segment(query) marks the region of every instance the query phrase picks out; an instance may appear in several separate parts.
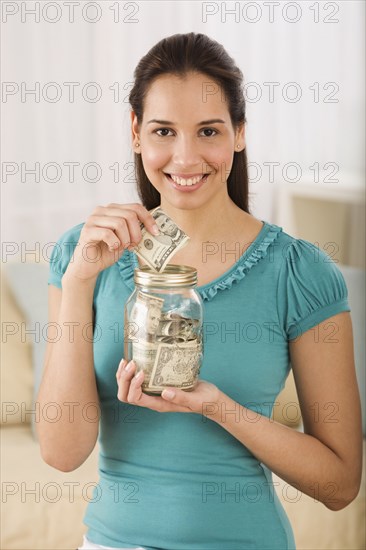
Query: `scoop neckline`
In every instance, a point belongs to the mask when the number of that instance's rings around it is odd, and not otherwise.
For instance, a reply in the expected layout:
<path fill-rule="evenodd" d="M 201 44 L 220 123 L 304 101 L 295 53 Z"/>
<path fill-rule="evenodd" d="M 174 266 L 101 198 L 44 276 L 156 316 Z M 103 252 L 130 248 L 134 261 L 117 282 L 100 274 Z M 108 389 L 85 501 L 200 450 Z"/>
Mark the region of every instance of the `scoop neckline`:
<path fill-rule="evenodd" d="M 265 220 L 260 220 L 263 224 L 262 228 L 254 240 L 233 265 L 225 272 L 206 284 L 194 287 L 199 291 L 204 291 L 216 284 L 220 282 L 230 276 L 238 267 L 241 263 L 251 255 L 253 249 L 264 237 L 267 232 L 269 225 Z"/>
<path fill-rule="evenodd" d="M 194 288 L 199 291 L 204 290 L 218 283 L 223 279 L 227 278 L 232 272 L 236 270 L 238 266 L 245 258 L 251 254 L 253 248 L 261 241 L 268 229 L 269 223 L 263 220 L 259 220 L 264 224 L 258 234 L 254 240 L 250 245 L 230 268 L 220 275 L 211 281 L 203 285 L 197 286 Z M 133 251 L 131 251 L 131 256 L 133 260 L 135 267 L 139 268 L 138 258 L 137 254 Z"/>

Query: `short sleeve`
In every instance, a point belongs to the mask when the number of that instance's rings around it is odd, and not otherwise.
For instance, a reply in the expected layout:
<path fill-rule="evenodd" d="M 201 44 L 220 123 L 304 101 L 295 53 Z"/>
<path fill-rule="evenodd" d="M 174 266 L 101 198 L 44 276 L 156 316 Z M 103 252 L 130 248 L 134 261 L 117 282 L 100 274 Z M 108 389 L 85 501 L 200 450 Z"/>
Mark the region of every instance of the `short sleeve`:
<path fill-rule="evenodd" d="M 330 317 L 344 311 L 350 311 L 347 288 L 342 274 L 335 263 L 328 255 L 313 244 L 305 240 L 295 239 L 283 252 L 283 264 L 279 275 L 278 298 L 279 315 L 288 340 L 293 340 L 308 330 Z"/>
<path fill-rule="evenodd" d="M 50 261 L 48 283 L 58 287 L 58 288 L 62 288 L 61 280 L 72 257 L 74 251 L 79 240 L 80 233 L 84 223 L 81 223 L 65 232 L 55 244 L 51 254 Z"/>

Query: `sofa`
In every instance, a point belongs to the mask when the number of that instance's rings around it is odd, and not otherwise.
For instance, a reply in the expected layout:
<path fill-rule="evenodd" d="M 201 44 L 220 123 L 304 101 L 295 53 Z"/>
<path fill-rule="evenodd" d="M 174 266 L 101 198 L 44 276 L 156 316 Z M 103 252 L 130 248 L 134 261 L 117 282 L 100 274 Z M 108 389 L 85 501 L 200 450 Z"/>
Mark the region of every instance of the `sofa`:
<path fill-rule="evenodd" d="M 98 481 L 98 444 L 85 463 L 73 472 L 61 472 L 45 464 L 41 457 L 34 427 L 41 411 L 33 404 L 40 379 L 45 342 L 42 336 L 42 324 L 47 316 L 47 264 L 9 264 L 2 268 L 1 302 L 2 306 L 1 391 L 2 410 L 1 421 L 1 470 L 2 490 L 1 513 L 1 548 L 5 550 L 74 550 L 80 545 L 86 528 L 82 522 L 86 504 L 92 497 L 93 488 Z M 333 512 L 317 501 L 297 491 L 273 474 L 274 486 L 293 527 L 298 550 L 345 549 L 362 549 L 366 547 L 365 532 L 365 467 L 358 497 L 342 511 Z M 302 431 L 301 415 L 281 415 L 287 403 L 292 403 L 299 410 L 297 395 L 293 377 L 290 372 L 285 387 L 277 399 L 279 406 L 275 407 L 274 420 Z M 357 348 L 358 362 L 364 353 L 363 319 L 359 324 L 354 322 L 358 345 L 361 337 L 361 349 Z M 364 377 L 364 364 L 358 368 L 359 381 Z M 357 290 L 356 301 L 360 302 Z"/>

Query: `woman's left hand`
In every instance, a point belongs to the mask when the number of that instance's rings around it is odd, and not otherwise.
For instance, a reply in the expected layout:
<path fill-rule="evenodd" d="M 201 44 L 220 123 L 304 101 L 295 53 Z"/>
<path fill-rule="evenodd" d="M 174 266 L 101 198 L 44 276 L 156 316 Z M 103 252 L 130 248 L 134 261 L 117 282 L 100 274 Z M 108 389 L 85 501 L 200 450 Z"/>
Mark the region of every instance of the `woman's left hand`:
<path fill-rule="evenodd" d="M 146 407 L 159 412 L 182 412 L 202 414 L 206 410 L 210 410 L 210 406 L 217 404 L 219 400 L 220 390 L 212 383 L 202 380 L 198 380 L 197 384 L 193 390 L 188 392 L 177 388 L 172 387 L 164 389 L 161 396 L 153 396 L 143 393 L 141 386 L 144 379 L 144 372 L 140 371 L 139 375 L 134 377 L 136 366 L 133 361 L 128 362 L 122 358 L 116 374 L 118 386 L 118 391 L 117 396 L 120 401 L 127 402 L 134 405 Z M 174 397 L 169 398 L 168 390 L 174 391 Z M 126 371 L 126 366 L 131 367 Z"/>

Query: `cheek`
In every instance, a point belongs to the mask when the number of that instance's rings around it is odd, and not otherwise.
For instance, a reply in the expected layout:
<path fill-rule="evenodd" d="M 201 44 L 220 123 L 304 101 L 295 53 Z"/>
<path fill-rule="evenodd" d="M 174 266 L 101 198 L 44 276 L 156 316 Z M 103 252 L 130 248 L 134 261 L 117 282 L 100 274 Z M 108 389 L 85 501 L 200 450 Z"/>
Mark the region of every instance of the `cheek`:
<path fill-rule="evenodd" d="M 166 164 L 168 157 L 167 151 L 162 148 L 156 147 L 150 147 L 143 152 L 142 161 L 146 172 L 153 170 L 157 170 L 162 168 Z"/>
<path fill-rule="evenodd" d="M 213 145 L 209 148 L 201 155 L 204 160 L 204 164 L 213 166 L 217 170 L 225 172 L 229 170 L 232 164 L 233 160 L 233 152 L 232 147 L 226 144 L 224 145 L 220 144 L 220 146 L 214 147 Z"/>
<path fill-rule="evenodd" d="M 215 165 L 215 163 L 220 166 L 224 166 L 227 167 L 232 165 L 233 159 L 233 151 L 231 147 L 227 146 L 223 147 L 213 147 L 209 150 L 205 156 L 206 161 Z"/>

